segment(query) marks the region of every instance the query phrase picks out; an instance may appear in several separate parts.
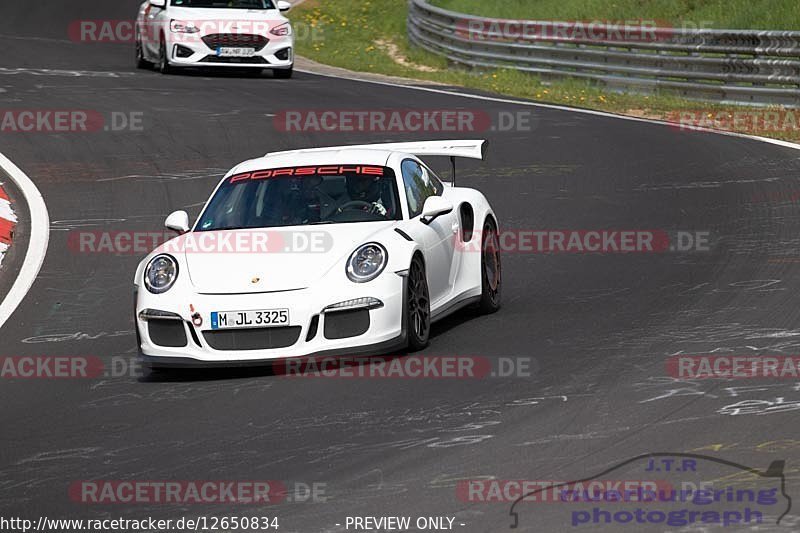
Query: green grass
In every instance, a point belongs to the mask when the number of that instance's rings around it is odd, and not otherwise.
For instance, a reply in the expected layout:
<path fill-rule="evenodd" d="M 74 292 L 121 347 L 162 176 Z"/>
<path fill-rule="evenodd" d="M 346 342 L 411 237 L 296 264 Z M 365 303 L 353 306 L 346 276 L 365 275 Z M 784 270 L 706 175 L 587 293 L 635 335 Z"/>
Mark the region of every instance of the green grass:
<path fill-rule="evenodd" d="M 659 20 L 675 26 L 750 29 L 800 30 L 800 5 L 797 0 L 507 0 L 497 1 L 475 0 L 433 0 L 434 5 L 459 12 L 499 18 L 553 20 Z"/>
<path fill-rule="evenodd" d="M 352 70 L 429 80 L 538 101 L 654 118 L 668 118 L 677 111 L 695 110 L 732 112 L 748 108 L 691 101 L 667 94 L 647 95 L 614 92 L 581 80 L 546 81 L 513 69 L 476 71 L 453 68 L 442 58 L 409 44 L 406 35 L 407 6 L 405 0 L 364 0 L 359 2 L 336 0 L 308 0 L 290 13 L 298 30 L 297 50 L 299 54 L 319 62 Z M 744 132 L 796 141 L 800 140 L 800 131 L 777 132 L 748 129 Z M 459 0 L 465 4 L 500 6 L 506 4 L 473 0 Z M 537 0 L 536 5 L 556 4 L 550 0 Z M 521 1 L 503 0 L 520 6 Z M 615 0 L 619 3 L 631 3 L 630 0 Z M 687 0 L 671 0 L 683 5 Z M 561 0 L 568 4 L 579 0 Z M 694 0 L 697 6 L 704 0 Z M 784 0 L 770 0 L 778 4 Z"/>

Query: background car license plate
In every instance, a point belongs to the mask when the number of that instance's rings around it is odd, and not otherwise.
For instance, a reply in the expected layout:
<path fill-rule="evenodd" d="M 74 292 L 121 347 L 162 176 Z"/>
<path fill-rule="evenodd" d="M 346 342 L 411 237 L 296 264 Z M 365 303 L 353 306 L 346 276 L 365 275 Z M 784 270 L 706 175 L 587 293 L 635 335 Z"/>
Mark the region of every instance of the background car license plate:
<path fill-rule="evenodd" d="M 251 57 L 255 55 L 255 49 L 251 48 L 239 47 L 219 47 L 217 50 L 217 57 Z"/>
<path fill-rule="evenodd" d="M 211 312 L 211 330 L 224 329 L 254 328 L 265 327 L 285 326 L 289 324 L 289 313 L 288 309 L 272 309 L 270 310 L 238 311 L 218 312 Z"/>

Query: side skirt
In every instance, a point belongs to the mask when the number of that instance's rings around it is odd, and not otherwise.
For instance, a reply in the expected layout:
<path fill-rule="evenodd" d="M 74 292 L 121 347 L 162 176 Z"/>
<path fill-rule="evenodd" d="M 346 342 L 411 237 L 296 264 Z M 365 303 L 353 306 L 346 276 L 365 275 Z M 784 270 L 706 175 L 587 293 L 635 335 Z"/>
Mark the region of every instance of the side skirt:
<path fill-rule="evenodd" d="M 465 307 L 467 307 L 480 301 L 481 295 L 471 296 L 467 296 L 461 295 L 446 305 L 437 310 L 436 312 L 431 314 L 431 323 L 438 321 Z"/>

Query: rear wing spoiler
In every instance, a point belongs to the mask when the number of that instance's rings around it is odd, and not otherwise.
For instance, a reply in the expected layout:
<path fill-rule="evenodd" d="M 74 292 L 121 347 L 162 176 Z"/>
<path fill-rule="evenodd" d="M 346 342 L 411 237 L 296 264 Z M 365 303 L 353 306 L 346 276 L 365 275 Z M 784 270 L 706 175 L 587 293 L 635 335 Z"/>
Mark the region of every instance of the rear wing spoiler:
<path fill-rule="evenodd" d="M 268 153 L 267 156 L 292 153 L 305 153 L 336 150 L 382 150 L 406 153 L 418 156 L 445 156 L 453 158 L 457 157 L 484 160 L 489 142 L 483 140 L 445 140 L 441 141 L 426 141 L 391 143 L 384 143 L 361 145 L 330 147 L 297 150 L 282 152 Z"/>

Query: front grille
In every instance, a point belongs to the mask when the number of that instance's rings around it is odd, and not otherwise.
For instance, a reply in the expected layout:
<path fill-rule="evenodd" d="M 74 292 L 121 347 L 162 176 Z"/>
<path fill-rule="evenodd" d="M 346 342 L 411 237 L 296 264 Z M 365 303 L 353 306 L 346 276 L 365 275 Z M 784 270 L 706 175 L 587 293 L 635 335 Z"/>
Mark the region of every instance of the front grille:
<path fill-rule="evenodd" d="M 204 331 L 203 336 L 208 345 L 216 350 L 225 351 L 238 351 L 251 350 L 274 349 L 290 347 L 296 343 L 300 335 L 302 327 L 298 326 L 284 327 L 211 331 Z"/>
<path fill-rule="evenodd" d="M 370 325 L 370 315 L 368 310 L 364 309 L 332 312 L 324 314 L 324 335 L 326 339 L 340 339 L 358 336 L 366 333 Z"/>
<path fill-rule="evenodd" d="M 269 43 L 269 39 L 265 36 L 249 34 L 213 34 L 202 37 L 203 42 L 214 51 L 219 47 L 250 47 L 258 51 L 262 49 Z"/>
<path fill-rule="evenodd" d="M 201 62 L 210 63 L 242 64 L 268 64 L 268 61 L 264 58 L 260 56 L 246 57 L 219 57 L 215 55 L 209 55 L 202 59 Z"/>
<path fill-rule="evenodd" d="M 159 346 L 166 347 L 185 347 L 188 343 L 185 328 L 183 322 L 178 320 L 151 320 L 147 321 L 148 327 L 148 334 L 152 343 Z"/>

